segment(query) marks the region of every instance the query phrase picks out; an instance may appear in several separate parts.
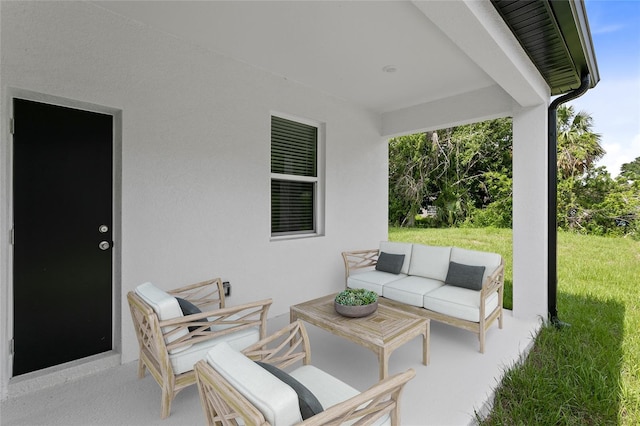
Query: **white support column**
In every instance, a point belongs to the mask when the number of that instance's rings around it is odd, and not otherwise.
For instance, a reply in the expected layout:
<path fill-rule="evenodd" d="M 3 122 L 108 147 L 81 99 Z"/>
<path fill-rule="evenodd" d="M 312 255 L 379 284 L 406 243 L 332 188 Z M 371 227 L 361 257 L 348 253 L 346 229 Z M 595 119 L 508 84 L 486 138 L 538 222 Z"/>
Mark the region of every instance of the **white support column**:
<path fill-rule="evenodd" d="M 538 316 L 546 319 L 547 311 L 548 232 L 547 213 L 548 198 L 547 169 L 547 104 L 521 109 L 513 115 L 513 314 L 519 318 L 534 318 Z"/>

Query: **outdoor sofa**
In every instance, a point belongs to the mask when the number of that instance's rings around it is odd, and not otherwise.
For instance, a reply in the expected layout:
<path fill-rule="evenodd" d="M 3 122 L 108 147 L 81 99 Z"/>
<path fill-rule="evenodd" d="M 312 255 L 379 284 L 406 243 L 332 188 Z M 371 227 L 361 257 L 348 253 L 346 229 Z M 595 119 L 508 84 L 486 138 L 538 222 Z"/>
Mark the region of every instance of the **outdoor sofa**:
<path fill-rule="evenodd" d="M 460 248 L 397 242 L 381 242 L 379 248 L 366 250 L 348 251 L 342 253 L 345 266 L 346 287 L 367 289 L 375 292 L 393 306 L 427 318 L 477 333 L 480 343 L 480 352 L 484 354 L 486 330 L 497 320 L 501 330 L 503 322 L 504 260 L 499 254 Z"/>

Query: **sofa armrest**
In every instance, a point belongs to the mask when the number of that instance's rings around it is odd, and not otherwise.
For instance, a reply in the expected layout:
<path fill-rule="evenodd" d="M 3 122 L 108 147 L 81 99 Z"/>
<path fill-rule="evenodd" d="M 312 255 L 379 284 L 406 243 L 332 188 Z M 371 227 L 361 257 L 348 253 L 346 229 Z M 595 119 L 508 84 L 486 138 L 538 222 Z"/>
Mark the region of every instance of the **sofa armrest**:
<path fill-rule="evenodd" d="M 345 268 L 345 284 L 347 279 L 352 271 L 359 269 L 374 267 L 377 263 L 379 255 L 379 249 L 371 249 L 367 250 L 349 251 L 342 252 Z"/>
<path fill-rule="evenodd" d="M 222 281 L 219 277 L 214 279 L 208 280 L 182 287 L 167 291 L 167 293 L 175 297 L 179 297 L 189 301 L 202 310 L 205 306 L 207 310 L 216 309 L 220 309 L 225 307 L 225 299 Z"/>
<path fill-rule="evenodd" d="M 267 337 L 244 349 L 242 353 L 249 358 L 258 361 L 270 364 L 282 369 L 291 365 L 301 360 L 305 366 L 310 363 L 311 354 L 308 334 L 302 322 L 298 320 L 293 322 Z"/>
<path fill-rule="evenodd" d="M 489 275 L 483 284 L 482 288 L 483 298 L 487 296 L 496 291 L 501 290 L 504 286 L 504 268 L 505 266 L 504 261 L 502 258 L 501 263 L 491 275 Z"/>
<path fill-rule="evenodd" d="M 163 333 L 163 338 L 171 343 L 167 345 L 167 350 L 171 351 L 179 348 L 226 335 L 250 328 L 259 327 L 260 339 L 264 338 L 266 334 L 268 310 L 272 303 L 272 298 L 241 305 L 203 312 L 163 321 L 158 324 L 161 329 L 167 331 Z M 195 327 L 194 331 L 189 331 L 189 327 Z M 174 335 L 181 336 L 172 341 Z M 211 331 L 212 325 L 215 331 Z"/>
<path fill-rule="evenodd" d="M 396 374 L 379 382 L 363 392 L 343 402 L 327 408 L 323 411 L 304 421 L 299 425 L 312 426 L 318 426 L 330 424 L 343 424 L 347 422 L 360 420 L 355 424 L 373 424 L 377 420 L 389 414 L 391 418 L 391 425 L 401 425 L 400 419 L 399 400 L 405 384 L 416 375 L 412 368 L 404 372 Z"/>

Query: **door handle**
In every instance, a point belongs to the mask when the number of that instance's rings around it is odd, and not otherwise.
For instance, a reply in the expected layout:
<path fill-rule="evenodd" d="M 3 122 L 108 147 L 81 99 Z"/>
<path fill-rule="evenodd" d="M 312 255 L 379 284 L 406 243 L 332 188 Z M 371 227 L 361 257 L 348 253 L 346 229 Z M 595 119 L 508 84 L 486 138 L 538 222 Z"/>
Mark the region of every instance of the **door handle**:
<path fill-rule="evenodd" d="M 111 243 L 107 241 L 101 241 L 98 246 L 99 246 L 100 249 L 104 251 L 109 249 L 111 247 Z"/>

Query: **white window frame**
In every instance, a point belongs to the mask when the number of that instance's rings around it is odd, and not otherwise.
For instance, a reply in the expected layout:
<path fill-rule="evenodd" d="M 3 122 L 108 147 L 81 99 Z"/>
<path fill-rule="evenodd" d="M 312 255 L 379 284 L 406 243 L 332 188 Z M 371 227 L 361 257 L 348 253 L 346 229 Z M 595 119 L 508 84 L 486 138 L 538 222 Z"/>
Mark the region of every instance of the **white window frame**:
<path fill-rule="evenodd" d="M 269 228 L 272 241 L 296 239 L 301 238 L 325 236 L 325 124 L 321 122 L 284 113 L 276 112 L 272 111 L 269 116 L 269 128 L 271 131 L 271 120 L 273 116 L 314 127 L 317 129 L 316 153 L 316 176 L 312 177 L 275 173 L 270 173 L 269 188 L 269 193 L 271 194 L 271 182 L 274 180 L 282 180 L 296 182 L 310 182 L 314 183 L 314 219 L 315 229 L 308 231 L 294 231 L 273 233 L 271 229 L 271 217 L 273 210 L 271 203 L 271 196 L 269 198 L 270 203 L 269 216 Z M 269 142 L 271 148 L 271 136 L 269 136 Z M 271 154 L 268 161 L 271 165 Z"/>

